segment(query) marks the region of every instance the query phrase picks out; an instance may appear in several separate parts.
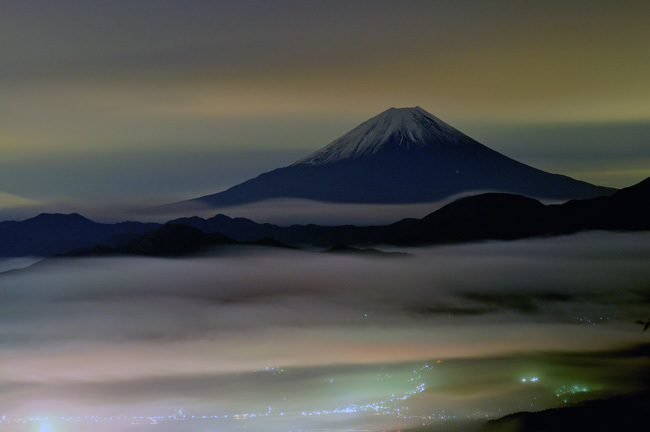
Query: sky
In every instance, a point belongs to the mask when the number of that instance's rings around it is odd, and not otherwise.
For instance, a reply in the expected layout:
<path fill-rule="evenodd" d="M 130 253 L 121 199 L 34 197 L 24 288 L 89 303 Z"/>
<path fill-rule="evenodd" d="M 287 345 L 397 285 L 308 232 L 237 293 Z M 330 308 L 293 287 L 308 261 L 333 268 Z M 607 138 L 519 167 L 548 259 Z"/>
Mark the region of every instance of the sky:
<path fill-rule="evenodd" d="M 650 3 L 643 1 L 453 1 L 319 1 L 172 1 L 142 2 L 24 1 L 0 3 L 0 207 L 54 208 L 64 202 L 68 209 L 139 207 L 192 198 L 220 191 L 265 171 L 289 164 L 324 146 L 363 121 L 390 107 L 420 106 L 493 149 L 538 168 L 614 188 L 632 185 L 650 175 L 650 59 L 648 55 Z"/>
<path fill-rule="evenodd" d="M 423 422 L 422 416 L 456 416 L 456 420 L 496 418 L 518 410 L 535 410 L 648 389 L 648 334 L 634 321 L 648 316 L 650 234 L 593 232 L 564 237 L 407 249 L 411 256 L 399 258 L 346 256 L 303 251 L 241 249 L 215 250 L 212 255 L 182 259 L 132 258 L 49 259 L 24 269 L 0 275 L 0 430 L 35 432 L 48 416 L 54 431 L 97 430 L 113 432 L 151 430 L 128 422 L 82 420 L 87 416 L 169 417 L 183 411 L 187 416 L 220 415 L 220 421 L 160 422 L 155 431 L 238 431 L 242 425 L 227 425 L 223 415 L 259 413 L 264 419 L 244 424 L 252 431 L 325 430 L 402 430 Z M 394 409 L 406 407 L 413 419 L 396 416 Z M 14 268 L 26 265 L 25 258 L 15 261 Z M 339 408 L 347 413 L 325 413 Z"/>

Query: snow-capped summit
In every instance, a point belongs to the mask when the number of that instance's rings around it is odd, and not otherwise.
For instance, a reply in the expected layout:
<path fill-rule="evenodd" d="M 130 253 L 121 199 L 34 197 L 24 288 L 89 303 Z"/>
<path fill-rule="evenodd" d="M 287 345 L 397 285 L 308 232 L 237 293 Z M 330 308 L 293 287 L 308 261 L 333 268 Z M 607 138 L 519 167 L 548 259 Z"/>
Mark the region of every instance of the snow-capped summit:
<path fill-rule="evenodd" d="M 404 149 L 420 148 L 437 143 L 456 144 L 460 141 L 465 141 L 468 137 L 459 131 L 418 106 L 411 108 L 391 108 L 368 120 L 323 148 L 293 164 L 310 164 L 314 165 L 330 163 L 346 159 L 353 159 L 372 155 L 388 146 Z"/>
<path fill-rule="evenodd" d="M 323 148 L 291 165 L 268 172 L 222 192 L 190 200 L 203 206 L 221 207 L 275 198 L 297 198 L 321 201 L 355 203 L 402 203 L 433 202 L 456 194 L 477 191 L 500 191 L 540 198 L 563 199 L 586 198 L 613 193 L 613 189 L 596 186 L 561 175 L 547 173 L 516 161 L 488 148 L 419 107 L 409 108 L 391 108 L 368 120 Z M 183 203 L 177 203 L 171 208 L 178 209 Z"/>

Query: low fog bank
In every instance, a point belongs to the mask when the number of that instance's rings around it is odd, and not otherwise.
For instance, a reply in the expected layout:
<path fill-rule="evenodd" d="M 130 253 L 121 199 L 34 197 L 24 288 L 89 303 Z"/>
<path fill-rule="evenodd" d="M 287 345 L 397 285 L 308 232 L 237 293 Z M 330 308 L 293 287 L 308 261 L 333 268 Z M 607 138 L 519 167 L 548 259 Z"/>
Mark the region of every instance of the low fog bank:
<path fill-rule="evenodd" d="M 477 408 L 489 415 L 520 409 L 523 400 L 541 407 L 560 403 L 556 391 L 576 386 L 594 391 L 625 392 L 647 385 L 648 348 L 629 350 L 649 342 L 636 320 L 648 318 L 650 292 L 650 233 L 594 233 L 552 238 L 408 249 L 413 256 L 406 260 L 241 247 L 235 252 L 188 259 L 114 258 L 54 259 L 0 275 L 0 405 L 12 412 L 58 411 L 71 413 L 88 408 L 104 412 L 168 411 L 180 407 L 233 413 L 250 407 L 261 410 L 271 406 L 297 411 L 379 400 L 391 394 L 405 394 L 424 381 L 427 389 L 409 402 L 414 410 L 448 409 L 463 415 Z"/>
<path fill-rule="evenodd" d="M 130 212 L 126 211 L 121 213 L 122 217 L 140 220 L 144 219 L 148 221 L 163 222 L 183 217 L 197 216 L 208 218 L 220 213 L 232 217 L 241 217 L 250 219 L 258 223 L 270 223 L 282 226 L 287 226 L 295 224 L 313 224 L 329 226 L 351 224 L 360 226 L 389 224 L 407 218 L 421 218 L 462 197 L 484 193 L 489 191 L 474 191 L 454 195 L 440 201 L 425 203 L 401 204 L 353 204 L 324 202 L 302 199 L 292 199 L 284 198 L 264 200 L 252 203 L 225 207 L 214 207 L 198 201 L 186 201 L 164 206 Z"/>
<path fill-rule="evenodd" d="M 218 214 L 224 214 L 230 217 L 241 217 L 250 219 L 258 223 L 270 223 L 282 226 L 297 224 L 314 224 L 330 226 L 349 224 L 362 226 L 390 224 L 405 218 L 421 218 L 462 197 L 483 193 L 489 191 L 474 191 L 455 195 L 436 202 L 405 204 L 355 204 L 333 203 L 300 199 L 270 199 L 247 204 L 223 207 L 213 207 L 199 201 L 180 201 L 176 203 L 162 205 L 158 202 L 150 201 L 121 200 L 81 201 L 33 202 L 28 205 L 14 206 L 0 206 L 0 221 L 29 219 L 41 213 L 79 213 L 97 222 L 108 223 L 116 223 L 128 220 L 163 223 L 183 217 L 198 216 L 207 219 Z"/>
<path fill-rule="evenodd" d="M 2 275 L 2 320 L 25 330 L 18 339 L 28 344 L 31 339 L 68 339 L 70 334 L 90 333 L 92 339 L 128 340 L 141 338 L 180 339 L 209 336 L 214 331 L 247 331 L 254 329 L 279 327 L 310 329 L 346 327 L 351 322 L 357 323 L 360 330 L 382 325 L 393 329 L 421 325 L 420 320 L 433 320 L 440 325 L 452 324 L 460 328 L 477 320 L 497 325 L 518 322 L 553 325 L 571 324 L 578 315 L 607 315 L 616 325 L 645 316 L 644 308 L 650 296 L 650 246 L 650 233 L 591 233 L 557 238 L 406 249 L 413 256 L 408 259 L 374 259 L 369 257 L 242 247 L 233 250 L 221 249 L 212 257 L 180 259 L 130 258 L 51 259 L 19 272 Z M 115 326 L 110 334 L 95 334 L 94 324 L 113 321 Z M 51 322 L 59 324 L 44 330 L 38 325 L 32 333 L 25 324 L 34 321 Z M 81 329 L 66 324 L 74 320 L 88 323 Z M 620 307 L 615 317 L 613 306 Z"/>
<path fill-rule="evenodd" d="M 23 269 L 28 267 L 43 259 L 42 257 L 25 256 L 27 257 L 0 257 L 0 273 L 2 273 L 14 270 Z"/>

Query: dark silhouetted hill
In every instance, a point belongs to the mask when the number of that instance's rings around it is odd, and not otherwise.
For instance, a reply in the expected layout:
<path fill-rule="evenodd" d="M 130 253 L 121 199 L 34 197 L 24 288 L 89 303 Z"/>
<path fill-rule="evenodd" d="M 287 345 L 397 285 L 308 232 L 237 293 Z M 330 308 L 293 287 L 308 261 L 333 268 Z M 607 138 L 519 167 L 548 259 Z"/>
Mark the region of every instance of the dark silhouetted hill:
<path fill-rule="evenodd" d="M 566 234 L 587 230 L 650 230 L 650 209 L 646 204 L 650 198 L 650 178 L 636 185 L 618 191 L 611 195 L 582 200 L 575 200 L 559 205 L 544 205 L 536 200 L 518 195 L 494 193 L 483 194 L 460 199 L 420 219 L 405 219 L 390 225 L 365 227 L 346 225 L 341 226 L 297 225 L 286 227 L 268 224 L 257 224 L 247 219 L 233 219 L 221 214 L 209 219 L 191 218 L 172 221 L 186 223 L 208 231 L 221 232 L 241 241 L 249 241 L 263 237 L 272 238 L 286 244 L 318 246 L 327 248 L 339 245 L 360 245 L 389 244 L 407 246 L 483 240 L 507 240 L 546 235 Z"/>
<path fill-rule="evenodd" d="M 94 245 L 114 236 L 130 234 L 141 234 L 159 226 L 158 224 L 135 222 L 125 222 L 114 224 L 104 224 L 94 222 L 78 214 L 44 214 L 22 221 L 10 221 L 0 222 L 0 256 L 24 256 L 28 255 L 43 256 L 48 256 Z"/>
<path fill-rule="evenodd" d="M 115 246 L 97 245 L 88 248 L 80 249 L 61 255 L 70 257 L 93 256 L 106 256 L 129 255 L 164 257 L 178 257 L 206 252 L 217 246 L 250 245 L 283 248 L 288 247 L 272 239 L 264 238 L 254 242 L 240 242 L 220 233 L 207 233 L 197 228 L 181 224 L 166 224 L 140 235 L 131 237 L 123 243 Z"/>
<path fill-rule="evenodd" d="M 125 222 L 117 224 L 98 224 L 79 215 L 42 215 L 20 222 L 0 222 L 0 256 L 40 255 L 47 256 L 85 248 L 87 253 L 94 247 L 94 254 L 105 254 L 109 252 L 154 255 L 181 255 L 203 248 L 206 244 L 227 243 L 223 237 L 205 237 L 204 234 L 219 234 L 239 243 L 257 243 L 272 246 L 303 246 L 327 248 L 359 246 L 387 244 L 402 246 L 412 246 L 487 240 L 510 240 L 530 237 L 567 234 L 588 230 L 616 230 L 627 231 L 650 230 L 650 177 L 636 185 L 618 191 L 611 195 L 582 200 L 573 200 L 560 205 L 544 205 L 536 200 L 518 195 L 491 193 L 462 198 L 420 219 L 405 219 L 389 225 L 362 227 L 347 225 L 338 226 L 296 225 L 285 227 L 269 224 L 258 224 L 250 220 L 219 215 L 206 219 L 195 217 L 174 220 L 165 225 Z M 175 225 L 182 225 L 194 229 L 170 228 Z"/>
<path fill-rule="evenodd" d="M 609 399 L 587 401 L 574 406 L 546 410 L 539 412 L 527 412 L 513 414 L 500 419 L 488 422 L 478 432 L 569 432 L 582 431 L 599 432 L 611 431 L 640 432 L 648 428 L 648 419 L 647 414 L 650 407 L 650 393 L 643 393 L 634 395 L 616 397 Z"/>

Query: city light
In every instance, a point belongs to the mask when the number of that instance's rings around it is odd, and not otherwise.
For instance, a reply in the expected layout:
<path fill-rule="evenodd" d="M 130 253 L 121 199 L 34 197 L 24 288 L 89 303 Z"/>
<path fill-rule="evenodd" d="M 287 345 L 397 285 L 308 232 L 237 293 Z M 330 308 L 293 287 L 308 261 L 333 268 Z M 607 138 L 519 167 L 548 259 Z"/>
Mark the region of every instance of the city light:
<path fill-rule="evenodd" d="M 424 392 L 427 387 L 426 378 L 423 374 L 432 372 L 433 368 L 429 364 L 425 364 L 420 367 L 411 370 L 406 374 L 397 374 L 393 377 L 385 373 L 377 372 L 377 376 L 394 383 L 402 388 L 405 382 L 412 387 L 400 392 L 393 392 L 377 395 L 378 400 L 362 403 L 353 403 L 330 407 L 319 407 L 309 410 L 302 410 L 298 412 L 289 412 L 268 404 L 265 411 L 257 412 L 208 412 L 184 413 L 183 409 L 176 409 L 170 414 L 161 414 L 143 413 L 135 415 L 115 415 L 109 416 L 87 415 L 52 416 L 46 417 L 37 416 L 11 417 L 3 416 L 2 422 L 9 424 L 28 424 L 33 423 L 37 425 L 35 432 L 56 432 L 51 427 L 51 423 L 57 424 L 62 423 L 80 424 L 89 423 L 136 424 L 158 424 L 166 422 L 237 419 L 235 420 L 249 420 L 264 417 L 282 417 L 287 416 L 318 417 L 338 415 L 348 415 L 368 413 L 405 419 L 413 417 L 409 413 L 409 407 L 404 403 L 415 396 Z M 252 370 L 253 373 L 267 373 L 275 375 L 289 373 L 291 371 L 278 367 L 267 367 L 260 370 Z M 335 378 L 330 376 L 323 380 L 324 384 L 331 384 L 335 383 Z M 452 417 L 443 412 L 432 417 L 443 419 Z"/>

